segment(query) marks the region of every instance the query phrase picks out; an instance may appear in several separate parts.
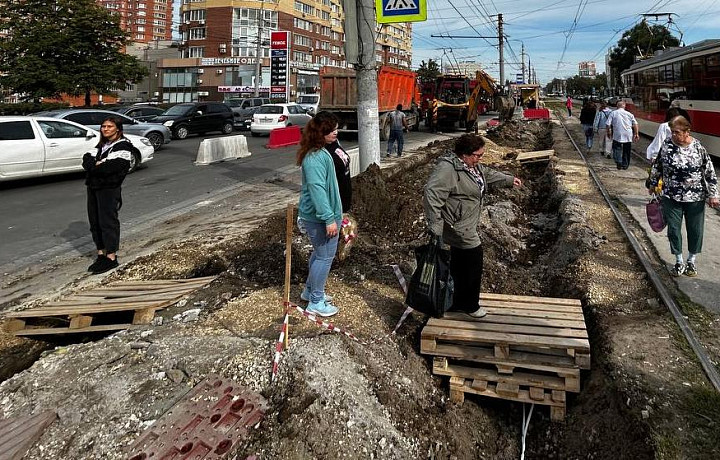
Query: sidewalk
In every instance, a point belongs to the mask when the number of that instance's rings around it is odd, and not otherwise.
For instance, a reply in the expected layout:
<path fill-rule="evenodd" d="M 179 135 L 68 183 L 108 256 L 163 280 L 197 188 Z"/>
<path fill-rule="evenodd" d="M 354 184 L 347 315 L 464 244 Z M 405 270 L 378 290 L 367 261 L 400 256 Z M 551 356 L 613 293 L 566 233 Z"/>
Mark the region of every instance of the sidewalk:
<path fill-rule="evenodd" d="M 613 159 L 607 159 L 598 153 L 597 137 L 591 154 L 585 154 L 584 139 L 579 127 L 579 120 L 575 117 L 564 119 L 575 136 L 576 143 L 581 147 L 590 164 L 603 181 L 619 178 L 623 180 L 625 192 L 615 196 L 628 208 L 631 215 L 644 230 L 655 250 L 665 263 L 669 272 L 676 262 L 670 251 L 666 230 L 656 233 L 650 229 L 645 212 L 645 206 L 649 199 L 644 183 L 647 176 L 647 163 L 633 156 L 629 170 L 617 170 Z M 703 250 L 697 257 L 698 276 L 693 278 L 682 276 L 675 278 L 678 288 L 694 302 L 704 306 L 707 310 L 720 315 L 720 212 L 707 206 L 706 208 Z M 633 150 L 644 158 L 646 149 L 652 139 L 641 136 L 640 140 L 633 144 Z M 683 227 L 683 257 L 687 259 L 687 241 Z"/>

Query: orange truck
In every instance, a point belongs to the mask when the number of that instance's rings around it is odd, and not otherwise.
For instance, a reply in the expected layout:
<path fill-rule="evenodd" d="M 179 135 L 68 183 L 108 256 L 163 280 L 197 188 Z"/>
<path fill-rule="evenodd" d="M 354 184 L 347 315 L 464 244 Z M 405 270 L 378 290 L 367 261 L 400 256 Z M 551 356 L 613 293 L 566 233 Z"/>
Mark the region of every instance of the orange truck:
<path fill-rule="evenodd" d="M 378 72 L 378 110 L 380 130 L 380 140 L 387 140 L 389 136 L 391 127 L 388 114 L 395 109 L 398 104 L 402 104 L 403 110 L 407 117 L 408 126 L 417 131 L 421 120 L 421 116 L 417 106 L 420 96 L 416 73 L 383 65 Z M 356 77 L 355 71 L 351 70 L 343 71 L 334 70 L 329 72 L 323 72 L 320 76 L 320 100 L 318 110 L 326 110 L 334 113 L 340 119 L 339 130 L 347 132 L 356 132 L 358 128 L 357 107 L 358 107 Z"/>

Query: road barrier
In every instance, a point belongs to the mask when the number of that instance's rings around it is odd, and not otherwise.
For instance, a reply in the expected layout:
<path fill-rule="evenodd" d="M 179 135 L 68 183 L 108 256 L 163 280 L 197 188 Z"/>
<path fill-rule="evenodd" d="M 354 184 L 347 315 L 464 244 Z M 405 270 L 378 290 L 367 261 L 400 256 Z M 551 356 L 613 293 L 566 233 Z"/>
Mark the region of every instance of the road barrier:
<path fill-rule="evenodd" d="M 266 148 L 272 149 L 299 144 L 301 139 L 301 130 L 299 126 L 293 125 L 283 128 L 279 128 L 273 129 L 270 133 L 269 139 Z"/>
<path fill-rule="evenodd" d="M 230 136 L 204 139 L 199 145 L 195 165 L 207 165 L 227 160 L 247 157 L 251 155 L 248 149 L 246 137 L 242 135 Z"/>
<path fill-rule="evenodd" d="M 550 119 L 550 113 L 549 109 L 543 108 L 539 109 L 525 109 L 523 112 L 523 117 L 527 119 Z"/>

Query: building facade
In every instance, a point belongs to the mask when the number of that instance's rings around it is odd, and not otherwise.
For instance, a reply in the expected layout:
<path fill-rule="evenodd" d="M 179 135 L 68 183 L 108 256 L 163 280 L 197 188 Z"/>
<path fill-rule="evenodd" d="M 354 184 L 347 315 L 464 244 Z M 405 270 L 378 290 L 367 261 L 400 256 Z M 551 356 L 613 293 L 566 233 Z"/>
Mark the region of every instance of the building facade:
<path fill-rule="evenodd" d="M 594 61 L 583 61 L 578 63 L 578 75 L 581 77 L 596 77 L 596 65 Z"/>
<path fill-rule="evenodd" d="M 287 59 L 289 70 L 289 96 L 292 101 L 298 94 L 318 92 L 320 72 L 348 68 L 344 47 L 346 40 L 357 40 L 357 37 L 346 37 L 343 28 L 344 15 L 340 0 L 277 0 L 273 1 L 213 0 L 198 1 L 184 0 L 180 10 L 181 19 L 180 30 L 181 39 L 179 57 L 172 59 L 164 59 L 157 65 L 161 75 L 160 88 L 162 102 L 171 103 L 204 100 L 223 100 L 233 97 L 249 96 L 254 93 L 258 59 L 260 60 L 259 87 L 262 96 L 269 94 L 270 72 L 270 34 L 274 31 L 289 31 L 289 47 Z M 376 59 L 378 63 L 409 69 L 411 62 L 411 23 L 382 25 L 376 45 Z"/>
<path fill-rule="evenodd" d="M 128 32 L 132 41 L 136 43 L 150 43 L 154 41 L 162 41 L 171 40 L 172 36 L 173 0 L 97 0 L 100 5 L 119 15 L 121 28 Z"/>

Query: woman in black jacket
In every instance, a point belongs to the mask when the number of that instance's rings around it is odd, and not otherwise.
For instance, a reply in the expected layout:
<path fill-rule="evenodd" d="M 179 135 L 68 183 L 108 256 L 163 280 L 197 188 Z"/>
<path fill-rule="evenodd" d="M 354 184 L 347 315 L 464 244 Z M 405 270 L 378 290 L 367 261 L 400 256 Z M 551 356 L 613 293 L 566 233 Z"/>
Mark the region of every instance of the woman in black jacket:
<path fill-rule="evenodd" d="M 104 273 L 118 266 L 117 251 L 119 247 L 120 227 L 118 212 L 122 205 L 121 186 L 131 166 L 131 159 L 134 152 L 139 153 L 129 140 L 123 136 L 123 123 L 119 117 L 111 116 L 104 120 L 100 128 L 101 136 L 96 151 L 86 153 L 83 158 L 83 167 L 86 171 L 87 201 L 87 208 L 91 234 L 97 249 L 97 260 L 87 269 L 94 274 Z"/>

